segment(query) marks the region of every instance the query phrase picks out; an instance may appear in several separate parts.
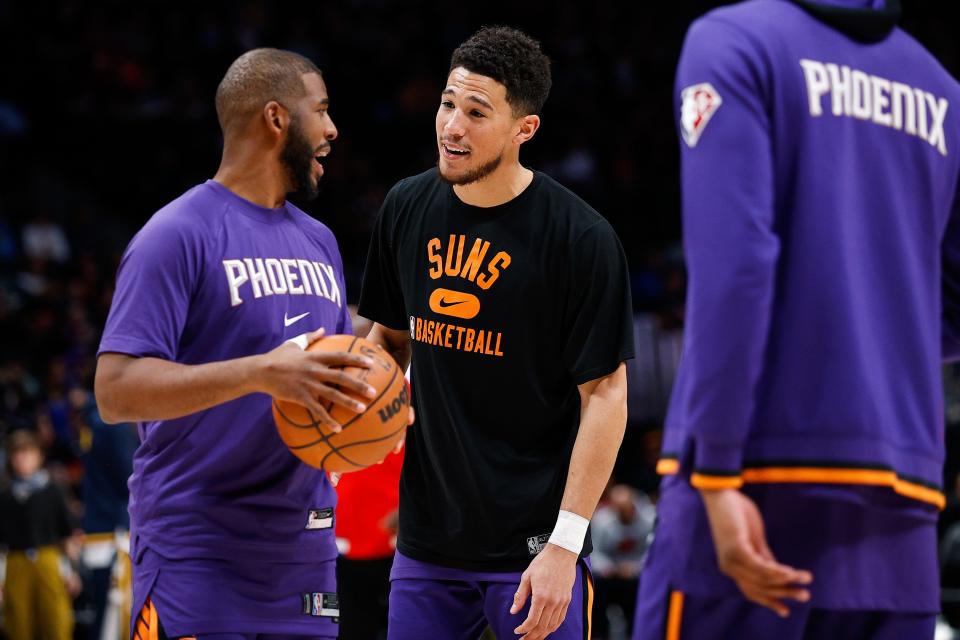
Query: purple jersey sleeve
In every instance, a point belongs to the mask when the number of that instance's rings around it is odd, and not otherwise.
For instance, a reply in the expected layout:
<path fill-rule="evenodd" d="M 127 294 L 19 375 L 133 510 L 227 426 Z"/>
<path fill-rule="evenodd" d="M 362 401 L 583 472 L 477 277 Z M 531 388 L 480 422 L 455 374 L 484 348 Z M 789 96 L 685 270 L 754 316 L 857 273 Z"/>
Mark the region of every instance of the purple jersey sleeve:
<path fill-rule="evenodd" d="M 678 68 L 676 92 L 680 117 L 683 225 L 689 280 L 685 356 L 688 375 L 679 391 L 687 430 L 695 442 L 694 472 L 703 474 L 732 475 L 739 471 L 771 316 L 775 270 L 780 244 L 773 230 L 773 170 L 770 128 L 765 102 L 764 71 L 746 33 L 723 21 L 707 19 L 696 22 L 687 35 Z"/>
<path fill-rule="evenodd" d="M 140 357 L 149 356 L 174 361 L 177 357 L 178 347 L 199 272 L 201 243 L 199 235 L 181 221 L 165 215 L 162 210 L 136 235 L 127 248 L 120 264 L 113 301 L 98 352 L 118 352 Z"/>

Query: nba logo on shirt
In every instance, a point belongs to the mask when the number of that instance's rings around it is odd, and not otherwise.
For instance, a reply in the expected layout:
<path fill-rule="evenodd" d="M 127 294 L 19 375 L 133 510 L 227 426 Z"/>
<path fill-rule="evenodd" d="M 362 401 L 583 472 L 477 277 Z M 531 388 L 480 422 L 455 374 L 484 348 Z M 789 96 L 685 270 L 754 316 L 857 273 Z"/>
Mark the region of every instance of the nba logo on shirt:
<path fill-rule="evenodd" d="M 339 623 L 339 608 L 338 595 L 335 593 L 323 592 L 303 593 L 302 595 L 303 607 L 301 612 L 305 615 L 309 615 L 315 617 L 322 617 L 333 618 L 332 622 Z"/>
<path fill-rule="evenodd" d="M 308 512 L 308 520 L 305 528 L 308 530 L 327 529 L 333 527 L 333 513 L 335 511 L 331 508 L 313 509 Z"/>
<path fill-rule="evenodd" d="M 313 593 L 313 603 L 311 615 L 315 616 L 330 617 L 335 617 L 339 616 L 339 610 L 337 594 L 329 593 Z"/>
<path fill-rule="evenodd" d="M 550 534 L 539 534 L 541 535 L 529 537 L 527 540 L 528 551 L 530 555 L 537 555 L 541 551 L 542 551 L 545 545 L 549 541 Z"/>
<path fill-rule="evenodd" d="M 710 83 L 699 83 L 683 89 L 681 93 L 682 102 L 681 109 L 681 131 L 683 139 L 690 148 L 695 147 L 702 133 L 712 116 L 723 102 L 720 95 Z"/>

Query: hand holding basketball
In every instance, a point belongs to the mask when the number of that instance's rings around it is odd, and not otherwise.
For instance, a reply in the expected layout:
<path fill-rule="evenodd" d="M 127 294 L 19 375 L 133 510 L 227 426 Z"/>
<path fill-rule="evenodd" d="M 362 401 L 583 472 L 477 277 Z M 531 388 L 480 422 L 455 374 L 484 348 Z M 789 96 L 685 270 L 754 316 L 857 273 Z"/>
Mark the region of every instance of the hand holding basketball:
<path fill-rule="evenodd" d="M 361 354 L 330 351 L 309 351 L 309 345 L 324 337 L 324 329 L 306 334 L 307 351 L 294 344 L 287 342 L 262 356 L 261 378 L 260 382 L 261 390 L 278 400 L 297 403 L 308 409 L 317 421 L 322 423 L 333 432 L 340 432 L 340 424 L 329 415 L 333 404 L 352 411 L 361 412 L 366 409 L 365 400 L 376 396 L 376 391 L 356 374 L 347 373 L 345 366 L 368 370 L 373 364 L 373 359 Z M 351 396 L 340 389 L 350 391 Z"/>
<path fill-rule="evenodd" d="M 275 396 L 273 406 L 274 419 L 280 436 L 294 454 L 312 466 L 334 472 L 355 471 L 381 461 L 403 437 L 412 413 L 410 409 L 410 394 L 402 371 L 390 355 L 378 345 L 362 338 L 345 335 L 326 336 L 311 334 L 306 350 L 301 354 L 319 358 L 324 364 L 324 380 L 335 383 L 331 393 L 317 397 L 313 395 L 303 400 Z M 285 350 L 281 355 L 297 355 Z M 366 392 L 365 397 L 358 396 L 358 391 Z M 374 389 L 372 397 L 367 388 Z"/>

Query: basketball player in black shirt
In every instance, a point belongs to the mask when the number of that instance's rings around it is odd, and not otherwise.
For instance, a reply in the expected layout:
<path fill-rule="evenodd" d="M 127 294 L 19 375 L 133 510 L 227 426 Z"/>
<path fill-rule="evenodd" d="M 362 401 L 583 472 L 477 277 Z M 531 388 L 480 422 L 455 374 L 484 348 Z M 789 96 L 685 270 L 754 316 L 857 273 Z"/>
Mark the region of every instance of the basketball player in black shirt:
<path fill-rule="evenodd" d="M 398 640 L 476 638 L 488 623 L 498 637 L 581 639 L 589 634 L 592 584 L 585 559 L 591 549 L 587 525 L 611 472 L 625 427 L 627 386 L 624 361 L 633 357 L 632 316 L 627 265 L 617 235 L 596 211 L 549 177 L 519 164 L 519 148 L 536 134 L 550 83 L 549 61 L 535 40 L 512 28 L 482 28 L 454 52 L 436 119 L 439 167 L 399 182 L 387 195 L 374 230 L 359 311 L 376 323 L 369 337 L 391 351 L 403 366 L 412 358 L 413 394 L 419 422 L 409 433 L 402 477 L 398 549 L 391 576 L 389 639 Z"/>

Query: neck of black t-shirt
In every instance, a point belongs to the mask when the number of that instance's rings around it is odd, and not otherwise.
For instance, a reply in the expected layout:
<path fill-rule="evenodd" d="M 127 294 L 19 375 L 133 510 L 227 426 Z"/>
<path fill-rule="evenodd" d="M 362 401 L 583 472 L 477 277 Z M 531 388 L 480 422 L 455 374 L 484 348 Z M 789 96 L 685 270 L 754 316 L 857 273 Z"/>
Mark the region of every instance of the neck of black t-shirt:
<path fill-rule="evenodd" d="M 543 177 L 540 172 L 533 170 L 533 176 L 531 181 L 519 194 L 507 201 L 493 206 L 483 207 L 470 204 L 463 201 L 456 193 L 452 185 L 448 185 L 450 199 L 453 205 L 474 217 L 485 218 L 496 218 L 513 212 L 522 209 L 539 187 Z"/>

